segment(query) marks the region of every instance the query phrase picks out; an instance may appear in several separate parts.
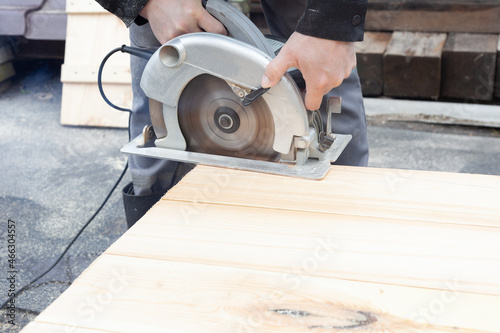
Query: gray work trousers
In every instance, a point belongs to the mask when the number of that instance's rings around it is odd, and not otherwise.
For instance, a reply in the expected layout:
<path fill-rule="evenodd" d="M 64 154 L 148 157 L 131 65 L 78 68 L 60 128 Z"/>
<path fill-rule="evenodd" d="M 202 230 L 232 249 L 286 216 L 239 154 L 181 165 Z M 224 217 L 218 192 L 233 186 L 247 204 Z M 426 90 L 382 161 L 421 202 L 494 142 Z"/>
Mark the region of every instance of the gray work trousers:
<path fill-rule="evenodd" d="M 326 95 L 324 101 L 329 96 L 342 96 L 342 113 L 334 116 L 332 120 L 333 132 L 341 134 L 351 134 L 353 138 L 335 164 L 359 166 L 366 166 L 368 162 L 368 148 L 365 115 L 360 83 L 357 71 L 353 70 L 350 76 L 339 86 Z M 174 184 L 185 174 L 192 169 L 191 165 L 171 161 L 135 156 L 129 156 L 129 166 L 134 186 L 135 195 L 144 195 L 168 190 Z M 263 8 L 272 34 L 286 38 L 290 36 L 297 21 L 303 11 L 305 0 L 297 1 L 291 6 L 288 0 L 288 5 L 282 0 L 261 0 Z M 133 100 L 130 128 L 131 137 L 134 138 L 141 134 L 145 125 L 151 124 L 149 113 L 148 99 L 140 87 L 140 79 L 147 61 L 143 59 L 131 55 L 131 68 Z M 133 23 L 130 29 L 131 46 L 154 50 L 161 45 L 154 36 L 148 23 L 139 27 Z"/>

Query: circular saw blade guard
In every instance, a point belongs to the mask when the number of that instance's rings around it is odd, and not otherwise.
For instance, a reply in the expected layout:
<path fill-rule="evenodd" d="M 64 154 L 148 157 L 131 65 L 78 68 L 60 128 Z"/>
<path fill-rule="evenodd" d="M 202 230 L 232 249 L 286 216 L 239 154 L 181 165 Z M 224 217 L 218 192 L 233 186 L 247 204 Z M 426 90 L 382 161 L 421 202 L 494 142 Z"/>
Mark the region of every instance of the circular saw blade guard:
<path fill-rule="evenodd" d="M 266 67 L 274 56 L 274 51 L 262 34 L 248 18 L 221 0 L 209 0 L 206 9 L 227 27 L 231 37 L 209 33 L 190 33 L 173 39 L 160 47 L 152 56 L 146 66 L 141 79 L 141 87 L 150 100 L 150 113 L 155 135 L 155 147 L 143 147 L 153 131 L 145 130 L 144 139 L 137 137 L 121 150 L 125 153 L 188 162 L 227 167 L 315 179 L 320 179 L 326 175 L 331 162 L 335 161 L 351 139 L 350 135 L 332 134 L 329 129 L 325 134 L 317 124 L 315 114 L 305 109 L 301 93 L 289 74 L 285 74 L 278 83 L 247 106 L 243 106 L 244 96 L 260 89 L 260 83 Z M 330 111 L 328 111 L 328 129 L 330 122 Z M 340 98 L 337 104 L 340 112 Z M 262 136 L 263 128 L 267 134 Z"/>

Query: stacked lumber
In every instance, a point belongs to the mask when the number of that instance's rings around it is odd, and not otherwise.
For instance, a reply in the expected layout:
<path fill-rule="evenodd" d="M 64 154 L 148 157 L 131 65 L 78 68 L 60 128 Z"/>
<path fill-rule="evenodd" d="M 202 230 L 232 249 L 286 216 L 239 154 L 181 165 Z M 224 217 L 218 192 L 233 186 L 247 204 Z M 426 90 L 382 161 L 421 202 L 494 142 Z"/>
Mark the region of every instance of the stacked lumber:
<path fill-rule="evenodd" d="M 500 205 L 500 177 L 491 176 L 336 166 L 321 182 L 210 167 L 197 167 L 190 173 L 138 222 L 90 266 L 60 297 L 24 329 L 22 333 L 79 331 L 86 332 L 363 332 L 497 332 L 500 325 Z"/>
<path fill-rule="evenodd" d="M 99 66 L 102 60 L 109 51 L 124 44 L 129 44 L 128 31 L 123 23 L 117 18 L 103 9 L 94 0 L 67 0 L 66 9 L 68 14 L 67 33 L 65 51 L 65 58 L 61 73 L 61 80 L 63 84 L 61 114 L 61 124 L 66 125 L 116 127 L 128 127 L 128 114 L 114 109 L 106 104 L 100 95 L 97 84 L 97 75 Z M 107 62 L 103 75 L 103 88 L 108 98 L 115 104 L 122 107 L 131 108 L 132 98 L 129 59 L 128 55 L 117 53 Z"/>
<path fill-rule="evenodd" d="M 495 96 L 500 97 L 498 84 L 500 77 L 500 67 L 497 66 L 500 40 L 498 34 L 442 33 L 407 32 L 395 31 L 393 33 L 379 32 L 366 32 L 364 41 L 357 45 L 357 53 L 358 69 L 362 85 L 362 89 L 365 96 L 384 96 L 424 99 L 437 99 L 441 97 L 460 99 L 468 102 L 489 101 Z M 377 82 L 378 87 L 384 87 L 373 89 L 373 82 Z M 388 33 L 391 37 L 387 44 Z M 495 80 L 495 71 L 498 73 Z"/>

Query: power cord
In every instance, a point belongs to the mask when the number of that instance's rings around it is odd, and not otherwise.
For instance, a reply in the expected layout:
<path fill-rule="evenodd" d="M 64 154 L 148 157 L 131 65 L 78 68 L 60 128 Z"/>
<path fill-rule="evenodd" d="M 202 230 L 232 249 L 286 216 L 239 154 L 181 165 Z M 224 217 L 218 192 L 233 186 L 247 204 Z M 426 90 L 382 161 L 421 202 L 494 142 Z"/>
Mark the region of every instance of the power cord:
<path fill-rule="evenodd" d="M 3 303 L 0 307 L 1 310 L 16 297 L 20 295 L 24 291 L 43 277 L 48 273 L 61 261 L 63 257 L 83 232 L 94 219 L 102 209 L 105 205 L 118 185 L 120 183 L 128 168 L 128 163 L 127 163 L 120 176 L 100 206 L 91 217 L 78 232 L 73 238 L 69 244 L 55 262 L 49 268 L 27 284 L 17 291 Z"/>
<path fill-rule="evenodd" d="M 146 50 L 128 46 L 122 44 L 122 46 L 114 49 L 107 54 L 103 59 L 100 65 L 98 72 L 98 87 L 101 95 L 105 102 L 112 107 L 120 111 L 131 112 L 131 109 L 124 108 L 117 106 L 110 101 L 106 96 L 103 89 L 102 84 L 102 74 L 104 66 L 109 57 L 118 52 L 126 53 L 143 58 L 143 59 L 148 60 L 155 51 Z"/>
<path fill-rule="evenodd" d="M 15 298 L 27 290 L 35 283 L 51 271 L 62 259 L 83 232 L 99 213 L 108 201 L 128 170 L 128 163 L 127 163 L 118 179 L 108 193 L 106 197 L 99 207 L 85 224 L 80 229 L 54 263 L 50 267 L 12 295 L 0 306 L 0 310 L 4 308 Z M 128 53 L 132 55 L 138 56 L 147 60 L 153 53 L 153 51 L 149 51 L 122 45 L 121 47 L 113 49 L 103 59 L 100 65 L 98 73 L 98 87 L 102 97 L 108 105 L 120 111 L 128 112 L 130 113 L 129 117 L 128 136 L 130 142 L 130 120 L 131 110 L 126 108 L 119 107 L 112 103 L 105 95 L 102 85 L 102 74 L 104 66 L 110 56 L 119 51 Z"/>

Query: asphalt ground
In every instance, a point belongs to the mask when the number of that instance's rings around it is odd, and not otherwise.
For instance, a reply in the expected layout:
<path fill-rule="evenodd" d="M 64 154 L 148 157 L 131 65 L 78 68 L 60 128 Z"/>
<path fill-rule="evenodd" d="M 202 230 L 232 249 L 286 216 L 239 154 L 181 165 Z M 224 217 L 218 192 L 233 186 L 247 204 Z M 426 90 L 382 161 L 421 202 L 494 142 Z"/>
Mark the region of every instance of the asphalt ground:
<path fill-rule="evenodd" d="M 128 140 L 127 130 L 120 129 L 61 126 L 59 122 L 61 101 L 60 61 L 36 60 L 16 63 L 16 75 L 9 84 L 0 86 L 0 246 L 1 276 L 10 277 L 14 270 L 15 286 L 17 290 L 53 264 L 78 231 L 100 205 L 124 168 L 127 159 L 118 151 Z M 381 116 L 368 119 L 368 134 L 370 145 L 370 166 L 377 167 L 500 175 L 500 134 L 497 129 L 460 126 L 448 126 L 410 122 L 390 121 Z M 17 332 L 43 310 L 69 286 L 85 268 L 126 231 L 126 227 L 120 191 L 116 191 L 102 211 L 53 270 L 15 300 L 15 325 L 10 324 L 5 312 L 0 312 L 0 332 Z M 9 262 L 7 227 L 15 224 L 15 260 Z M 6 277 L 0 280 L 0 302 L 6 301 L 10 283 Z M 119 190 L 131 180 L 127 174 L 118 187 Z"/>

